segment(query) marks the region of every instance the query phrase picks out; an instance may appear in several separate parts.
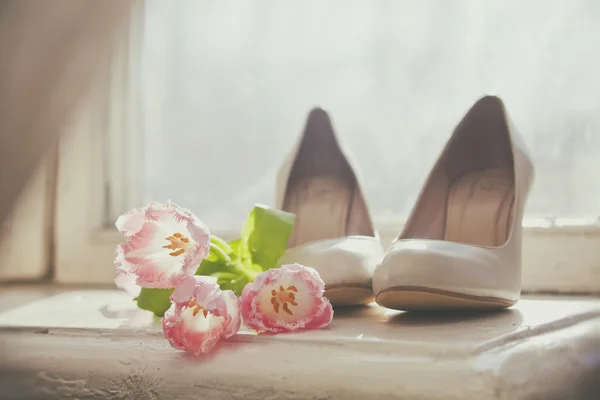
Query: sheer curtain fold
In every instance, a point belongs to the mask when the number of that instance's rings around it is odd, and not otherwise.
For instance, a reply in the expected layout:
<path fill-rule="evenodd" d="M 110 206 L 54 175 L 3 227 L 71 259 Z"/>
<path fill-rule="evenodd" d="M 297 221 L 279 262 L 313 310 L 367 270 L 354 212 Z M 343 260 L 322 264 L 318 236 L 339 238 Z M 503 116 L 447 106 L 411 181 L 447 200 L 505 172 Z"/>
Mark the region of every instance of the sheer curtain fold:
<path fill-rule="evenodd" d="M 34 172 L 45 151 L 55 144 L 68 120 L 74 114 L 94 83 L 98 84 L 97 79 L 107 75 L 101 73 L 111 60 L 112 51 L 123 29 L 127 29 L 133 12 L 142 0 L 59 0 L 47 1 L 25 0 L 0 1 L 0 221 L 5 220 L 20 192 Z"/>

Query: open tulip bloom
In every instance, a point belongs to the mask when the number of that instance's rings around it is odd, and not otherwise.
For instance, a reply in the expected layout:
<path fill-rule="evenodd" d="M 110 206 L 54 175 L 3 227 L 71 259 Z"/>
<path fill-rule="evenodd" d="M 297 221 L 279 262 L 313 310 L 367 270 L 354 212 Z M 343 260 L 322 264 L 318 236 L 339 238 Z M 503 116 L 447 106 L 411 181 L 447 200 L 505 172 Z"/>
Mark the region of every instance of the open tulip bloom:
<path fill-rule="evenodd" d="M 241 238 L 229 243 L 211 234 L 207 226 L 191 212 L 170 201 L 165 203 L 152 203 L 146 207 L 125 213 L 117 219 L 116 227 L 126 240 L 115 251 L 116 285 L 134 296 L 138 306 L 161 317 L 165 336 L 173 347 L 197 356 L 209 352 L 222 339 L 226 339 L 238 332 L 243 318 L 247 327 L 256 331 L 277 333 L 299 329 L 318 329 L 330 324 L 334 311 L 324 295 L 324 283 L 315 269 L 297 264 L 276 267 L 278 260 L 284 252 L 294 224 L 295 215 L 259 205 L 254 207 L 242 229 Z"/>
<path fill-rule="evenodd" d="M 296 264 L 283 266 L 263 272 L 253 282 L 246 285 L 241 296 L 243 317 L 247 326 L 258 331 L 264 331 L 278 333 L 302 328 L 319 329 L 329 324 L 333 317 L 333 308 L 327 299 L 323 297 L 324 289 L 324 283 L 315 269 Z"/>
<path fill-rule="evenodd" d="M 120 273 L 124 272 L 135 277 L 136 283 L 140 286 L 150 288 L 173 288 L 182 280 L 195 273 L 201 261 L 209 254 L 210 242 L 210 234 L 207 226 L 188 210 L 184 209 L 169 201 L 163 204 L 159 203 L 153 203 L 143 209 L 136 209 L 124 214 L 117 219 L 116 226 L 127 241 L 123 244 L 118 246 L 116 253 L 116 264 Z"/>

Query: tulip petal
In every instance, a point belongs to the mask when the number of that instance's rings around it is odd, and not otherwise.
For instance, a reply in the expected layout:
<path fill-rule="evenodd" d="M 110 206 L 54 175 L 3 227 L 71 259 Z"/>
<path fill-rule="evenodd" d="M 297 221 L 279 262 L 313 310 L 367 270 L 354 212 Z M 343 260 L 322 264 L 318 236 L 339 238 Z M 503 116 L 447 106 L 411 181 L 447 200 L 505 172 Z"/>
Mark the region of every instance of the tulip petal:
<path fill-rule="evenodd" d="M 145 211 L 142 209 L 134 209 L 120 216 L 117 220 L 115 224 L 120 233 L 126 237 L 134 234 L 140 230 L 145 221 Z"/>
<path fill-rule="evenodd" d="M 124 270 L 118 270 L 117 275 L 114 280 L 117 287 L 123 289 L 133 297 L 138 296 L 142 288 L 136 284 L 136 278 L 128 273 Z"/>

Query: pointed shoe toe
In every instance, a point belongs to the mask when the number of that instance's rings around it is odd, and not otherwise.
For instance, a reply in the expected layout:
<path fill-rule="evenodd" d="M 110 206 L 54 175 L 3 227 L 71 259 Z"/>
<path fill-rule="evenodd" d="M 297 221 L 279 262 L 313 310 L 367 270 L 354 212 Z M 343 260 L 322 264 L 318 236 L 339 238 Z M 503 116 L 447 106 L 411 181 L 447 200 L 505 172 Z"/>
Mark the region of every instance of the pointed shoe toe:
<path fill-rule="evenodd" d="M 396 242 L 386 254 L 373 276 L 373 286 L 377 303 L 384 307 L 408 311 L 423 310 L 443 310 L 459 308 L 480 309 L 499 309 L 509 307 L 518 301 L 520 283 L 518 277 L 512 274 L 502 274 L 503 258 L 480 247 L 443 241 L 427 240 L 408 240 Z"/>

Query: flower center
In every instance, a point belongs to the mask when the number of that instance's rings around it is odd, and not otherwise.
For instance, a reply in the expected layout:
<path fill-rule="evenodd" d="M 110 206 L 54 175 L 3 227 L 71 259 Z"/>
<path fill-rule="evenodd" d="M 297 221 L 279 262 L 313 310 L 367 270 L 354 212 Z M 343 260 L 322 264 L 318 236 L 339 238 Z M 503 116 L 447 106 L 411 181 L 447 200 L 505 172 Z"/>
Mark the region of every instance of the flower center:
<path fill-rule="evenodd" d="M 174 256 L 178 256 L 184 253 L 188 243 L 189 243 L 189 239 L 181 234 L 177 232 L 172 235 L 164 238 L 171 243 L 162 247 L 168 249 L 174 250 L 168 254 Z"/>
<path fill-rule="evenodd" d="M 271 303 L 275 312 L 279 314 L 280 307 L 287 313 L 292 316 L 293 314 L 292 310 L 290 310 L 289 305 L 296 306 L 298 305 L 295 300 L 295 293 L 293 292 L 298 292 L 297 288 L 292 285 L 287 287 L 287 289 L 280 285 L 279 292 L 275 288 L 271 292 L 272 296 L 271 299 Z"/>
<path fill-rule="evenodd" d="M 194 318 L 201 310 L 203 314 L 205 318 L 206 318 L 208 314 L 208 310 L 207 310 L 200 306 L 198 306 L 195 299 L 191 299 L 188 303 L 187 307 L 193 309 L 193 314 Z"/>

